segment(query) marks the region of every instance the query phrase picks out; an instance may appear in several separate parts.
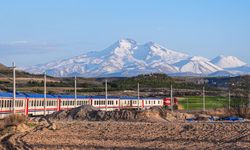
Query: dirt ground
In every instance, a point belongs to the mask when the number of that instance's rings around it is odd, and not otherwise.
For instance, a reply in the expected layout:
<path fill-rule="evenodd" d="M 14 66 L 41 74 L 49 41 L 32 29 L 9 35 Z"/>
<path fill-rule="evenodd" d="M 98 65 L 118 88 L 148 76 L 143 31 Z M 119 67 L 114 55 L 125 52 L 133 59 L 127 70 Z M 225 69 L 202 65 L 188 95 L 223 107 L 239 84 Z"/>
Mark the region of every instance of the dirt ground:
<path fill-rule="evenodd" d="M 55 121 L 50 128 L 37 128 L 31 131 L 27 131 L 19 134 L 12 135 L 8 140 L 13 146 L 22 149 L 250 149 L 250 123 L 158 123 L 136 122 L 103 121 Z"/>

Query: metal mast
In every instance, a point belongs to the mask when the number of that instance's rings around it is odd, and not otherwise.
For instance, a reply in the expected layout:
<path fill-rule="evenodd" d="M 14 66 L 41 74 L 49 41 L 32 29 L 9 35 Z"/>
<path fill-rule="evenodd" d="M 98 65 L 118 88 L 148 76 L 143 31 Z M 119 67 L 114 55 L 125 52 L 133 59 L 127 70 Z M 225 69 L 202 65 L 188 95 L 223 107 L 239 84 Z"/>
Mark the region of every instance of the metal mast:
<path fill-rule="evenodd" d="M 107 80 L 105 80 L 105 109 L 107 112 Z"/>
<path fill-rule="evenodd" d="M 77 77 L 75 75 L 74 82 L 74 96 L 75 100 L 74 98 L 75 102 L 74 101 L 75 104 L 75 108 L 77 105 Z"/>
<path fill-rule="evenodd" d="M 229 89 L 229 96 L 228 94 L 229 98 L 229 102 L 228 106 L 229 110 L 231 108 L 230 104 L 231 106 L 231 94 Z"/>
<path fill-rule="evenodd" d="M 47 95 L 46 88 L 46 81 L 47 83 L 46 78 L 46 72 L 44 72 L 44 117 L 46 114 L 46 104 L 47 106 L 46 101 L 46 93 Z"/>
<path fill-rule="evenodd" d="M 138 103 L 137 101 L 138 105 L 138 111 L 139 109 L 139 105 L 140 93 L 140 86 L 138 82 L 137 87 L 137 93 Z"/>
<path fill-rule="evenodd" d="M 203 111 L 206 111 L 205 104 L 205 86 L 203 86 Z"/>
<path fill-rule="evenodd" d="M 16 102 L 15 104 L 16 98 L 16 70 L 15 72 L 16 68 L 15 63 L 14 61 L 12 65 L 13 71 L 13 112 L 15 115 L 15 110 L 16 110 L 15 106 Z"/>
<path fill-rule="evenodd" d="M 173 93 L 172 89 L 173 91 L 172 87 L 172 83 L 171 85 L 171 94 L 170 92 L 171 98 L 171 110 L 173 113 L 173 105 L 174 107 L 173 100 Z"/>

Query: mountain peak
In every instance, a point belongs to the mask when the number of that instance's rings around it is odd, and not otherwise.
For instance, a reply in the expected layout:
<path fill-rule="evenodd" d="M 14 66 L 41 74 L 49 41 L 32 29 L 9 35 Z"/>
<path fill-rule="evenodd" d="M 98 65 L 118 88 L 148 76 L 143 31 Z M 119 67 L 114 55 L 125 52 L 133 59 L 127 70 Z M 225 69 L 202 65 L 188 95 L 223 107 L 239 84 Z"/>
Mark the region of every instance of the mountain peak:
<path fill-rule="evenodd" d="M 243 66 L 247 64 L 238 58 L 234 56 L 228 56 L 220 55 L 216 57 L 209 62 L 211 62 L 218 66 L 222 68 L 233 68 Z"/>
<path fill-rule="evenodd" d="M 122 39 L 118 40 L 116 44 L 121 48 L 129 49 L 137 45 L 137 42 L 135 40 L 127 38 Z"/>

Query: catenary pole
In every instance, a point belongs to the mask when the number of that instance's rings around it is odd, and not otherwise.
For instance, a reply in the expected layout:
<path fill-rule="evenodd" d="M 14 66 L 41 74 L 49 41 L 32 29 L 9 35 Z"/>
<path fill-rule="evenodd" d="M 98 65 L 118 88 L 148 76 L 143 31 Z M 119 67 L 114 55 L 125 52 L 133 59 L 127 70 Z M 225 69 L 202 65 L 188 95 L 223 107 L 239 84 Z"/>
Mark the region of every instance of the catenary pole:
<path fill-rule="evenodd" d="M 74 82 L 74 102 L 75 106 L 74 104 L 75 108 L 77 105 L 77 77 L 75 75 Z"/>
<path fill-rule="evenodd" d="M 203 86 L 203 111 L 206 111 L 205 104 L 205 86 Z"/>
<path fill-rule="evenodd" d="M 137 102 L 138 106 L 138 110 L 139 110 L 139 106 L 140 94 L 140 84 L 138 82 L 137 87 L 137 97 L 138 101 Z"/>
<path fill-rule="evenodd" d="M 171 101 L 170 99 L 171 103 L 171 110 L 173 113 L 173 106 L 174 108 L 173 99 L 173 88 L 171 83 L 171 91 L 170 93 L 171 97 Z"/>
<path fill-rule="evenodd" d="M 229 89 L 229 95 L 227 96 L 229 96 L 228 100 L 229 100 L 228 108 L 230 109 L 231 107 L 231 93 Z"/>
<path fill-rule="evenodd" d="M 105 109 L 107 112 L 107 80 L 105 80 Z"/>
<path fill-rule="evenodd" d="M 16 69 L 15 62 L 12 63 L 13 73 L 13 111 L 14 115 L 16 111 L 16 105 L 15 107 L 16 101 Z"/>
<path fill-rule="evenodd" d="M 47 107 L 46 101 L 47 103 L 46 99 L 47 95 L 46 96 L 47 92 L 46 85 L 47 87 L 46 82 L 47 82 L 46 79 L 47 81 L 46 76 L 46 72 L 44 72 L 44 117 L 46 114 L 46 105 Z"/>

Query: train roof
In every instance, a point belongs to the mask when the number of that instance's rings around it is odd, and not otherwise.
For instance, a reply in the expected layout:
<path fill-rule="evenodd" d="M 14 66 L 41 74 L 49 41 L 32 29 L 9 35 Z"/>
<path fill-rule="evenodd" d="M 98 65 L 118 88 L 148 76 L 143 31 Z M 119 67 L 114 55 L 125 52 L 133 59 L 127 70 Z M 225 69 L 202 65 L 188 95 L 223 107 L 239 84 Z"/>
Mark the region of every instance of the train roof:
<path fill-rule="evenodd" d="M 30 93 L 17 92 L 16 94 L 16 98 L 44 98 L 44 94 Z M 46 98 L 64 98 L 73 99 L 76 97 L 73 95 L 57 94 L 58 95 L 50 94 L 46 94 Z M 108 99 L 118 99 L 133 100 L 137 100 L 138 98 L 139 97 L 127 96 L 107 96 Z M 0 92 L 0 98 L 11 98 L 13 97 L 13 93 L 11 92 Z M 77 98 L 85 98 L 100 99 L 104 99 L 107 97 L 103 96 L 87 96 L 77 95 Z M 141 99 L 148 100 L 156 100 L 160 98 L 153 98 L 147 97 L 149 98 L 143 98 Z"/>

